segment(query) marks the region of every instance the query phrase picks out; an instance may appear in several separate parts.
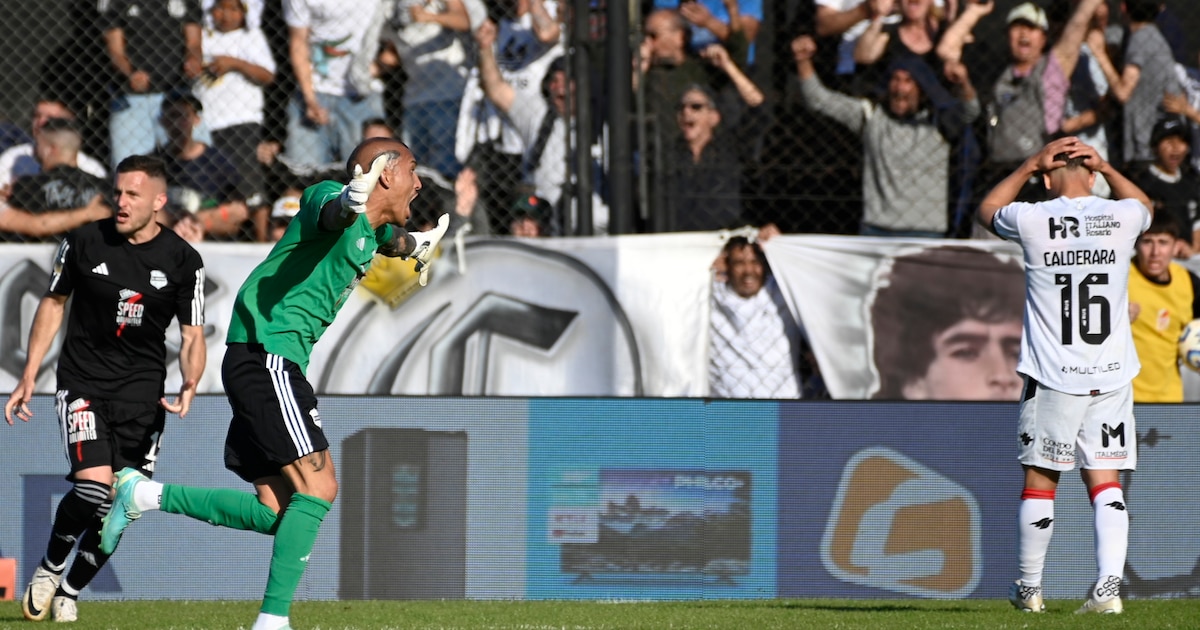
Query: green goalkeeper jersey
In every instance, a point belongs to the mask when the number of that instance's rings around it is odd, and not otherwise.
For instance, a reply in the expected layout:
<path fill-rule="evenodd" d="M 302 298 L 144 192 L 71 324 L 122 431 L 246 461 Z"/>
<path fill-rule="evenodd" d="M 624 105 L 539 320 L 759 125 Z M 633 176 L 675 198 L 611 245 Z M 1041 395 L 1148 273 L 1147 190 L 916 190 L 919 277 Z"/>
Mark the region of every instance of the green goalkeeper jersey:
<path fill-rule="evenodd" d="M 322 206 L 339 197 L 344 186 L 336 181 L 323 181 L 306 189 L 301 199 L 300 209 L 283 235 L 263 261 L 252 271 L 238 292 L 227 336 L 227 343 L 258 343 L 267 351 L 295 362 L 306 372 L 312 349 L 369 268 L 378 247 L 391 241 L 393 233 L 389 223 L 373 230 L 364 214 L 342 232 L 326 232 L 318 226 Z"/>

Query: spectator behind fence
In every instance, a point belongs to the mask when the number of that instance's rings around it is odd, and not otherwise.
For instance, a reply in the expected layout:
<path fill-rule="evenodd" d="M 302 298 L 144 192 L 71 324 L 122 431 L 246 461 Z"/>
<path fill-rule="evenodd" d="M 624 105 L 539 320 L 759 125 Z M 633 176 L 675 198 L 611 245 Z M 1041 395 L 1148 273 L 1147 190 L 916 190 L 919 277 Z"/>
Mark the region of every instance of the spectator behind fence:
<path fill-rule="evenodd" d="M 1028 157 L 1037 153 L 1049 137 L 1061 131 L 1069 83 L 1079 59 L 1080 50 L 1096 8 L 1104 0 L 1081 0 L 1049 53 L 1045 54 L 1049 25 L 1045 11 L 1032 2 L 1021 3 L 1006 15 L 1010 61 L 993 86 L 987 106 L 989 129 L 986 160 L 977 179 L 976 198 L 980 197 Z M 993 2 L 981 5 L 969 4 L 959 19 L 947 30 L 938 48 L 938 55 L 947 62 L 962 59 L 962 50 L 979 20 L 990 12 Z M 1039 178 L 1031 178 L 1017 198 L 1024 200 L 1042 200 L 1046 195 Z"/>
<path fill-rule="evenodd" d="M 553 214 L 553 206 L 546 200 L 534 195 L 520 195 L 514 202 L 509 212 L 508 231 L 512 236 L 529 238 L 543 236 L 549 233 L 545 223 Z"/>
<path fill-rule="evenodd" d="M 1106 31 L 1108 27 L 1109 8 L 1106 2 L 1096 6 L 1075 70 L 1071 77 L 1060 132 L 1067 135 L 1074 135 L 1086 144 L 1094 147 L 1103 160 L 1109 159 L 1109 144 L 1107 126 L 1114 113 L 1112 99 L 1108 97 L 1109 87 L 1108 82 L 1091 48 L 1102 48 L 1107 52 Z M 1062 30 L 1080 0 L 1054 0 L 1046 11 L 1053 39 L 1061 38 Z M 1098 175 L 1093 192 L 1096 196 L 1108 198 L 1112 191 L 1104 179 Z"/>
<path fill-rule="evenodd" d="M 164 99 L 161 113 L 162 123 L 168 133 L 168 142 L 154 154 L 164 162 L 168 187 L 168 198 L 172 205 L 194 215 L 208 238 L 228 239 L 242 235 L 243 224 L 249 217 L 247 205 L 240 192 L 241 176 L 233 162 L 218 149 L 199 142 L 193 138 L 192 131 L 199 124 L 202 107 L 198 99 L 188 93 L 172 93 Z"/>
<path fill-rule="evenodd" d="M 704 85 L 717 90 L 728 81 L 718 81 L 721 74 L 720 70 L 689 51 L 687 44 L 688 25 L 677 10 L 671 9 L 655 10 L 646 17 L 644 28 L 644 36 L 639 54 L 640 65 L 633 74 L 635 93 L 640 83 L 645 85 L 646 112 L 662 137 L 670 137 L 675 108 L 684 91 L 691 85 Z M 744 42 L 744 34 L 735 33 L 735 37 Z"/>
<path fill-rule="evenodd" d="M 522 133 L 485 94 L 481 65 L 470 74 L 460 107 L 455 136 L 455 156 L 461 165 L 470 165 L 475 172 L 486 216 L 493 222 L 506 213 L 522 178 L 523 157 L 530 148 Z M 539 93 L 549 66 L 564 51 L 561 44 L 562 30 L 558 20 L 558 2 L 554 0 L 506 0 L 493 5 L 495 16 L 479 24 L 477 30 L 490 21 L 494 26 L 492 53 L 503 80 L 513 89 L 514 101 L 521 107 L 541 101 Z M 502 231 L 502 222 L 491 226 L 493 232 Z M 556 192 L 552 198 L 557 199 L 561 193 Z"/>
<path fill-rule="evenodd" d="M 371 66 L 379 50 L 379 42 L 389 5 L 383 0 L 364 0 L 357 2 L 334 0 L 283 0 L 284 15 L 289 34 L 289 57 L 298 89 L 287 105 L 287 136 L 284 156 L 290 167 L 299 170 L 319 169 L 332 163 L 345 161 L 361 139 L 362 122 L 367 119 L 383 117 L 382 83 L 371 76 Z"/>
<path fill-rule="evenodd" d="M 1134 403 L 1182 403 L 1184 398 L 1177 343 L 1184 327 L 1200 314 L 1200 278 L 1172 259 L 1177 249 L 1177 240 L 1189 238 L 1187 230 L 1181 229 L 1174 216 L 1165 212 L 1155 212 L 1151 225 L 1137 240 L 1129 278 L 1129 306 L 1133 339 L 1141 367 L 1133 382 Z"/>
<path fill-rule="evenodd" d="M 35 151 L 39 130 L 51 119 L 77 120 L 74 112 L 62 101 L 49 97 L 41 97 L 35 104 L 31 119 L 31 134 L 34 141 L 13 145 L 0 153 L 0 190 L 8 189 L 15 180 L 21 177 L 40 173 L 42 169 Z M 107 176 L 105 167 L 100 161 L 80 151 L 77 155 L 77 166 L 84 171 L 96 177 L 103 178 Z"/>
<path fill-rule="evenodd" d="M 1181 258 L 1189 258 L 1200 246 L 1200 232 L 1197 225 L 1200 220 L 1200 177 L 1188 162 L 1189 151 L 1191 147 L 1191 133 L 1185 121 L 1176 117 L 1161 119 L 1154 127 L 1150 141 L 1155 157 L 1154 162 L 1135 171 L 1131 179 L 1153 201 L 1156 216 L 1167 213 L 1173 218 L 1181 237 L 1174 255 Z"/>
<path fill-rule="evenodd" d="M 888 91 L 883 103 L 848 96 L 828 90 L 816 75 L 812 60 L 817 48 L 810 36 L 800 36 L 792 44 L 805 105 L 811 109 L 831 117 L 861 136 L 864 163 L 863 182 L 864 207 L 861 235 L 943 238 L 948 227 L 951 146 L 980 114 L 980 106 L 964 65 L 955 61 L 947 64 L 947 78 L 959 89 L 957 98 L 942 89 L 932 70 L 919 58 L 909 57 L 894 61 L 887 71 Z"/>
<path fill-rule="evenodd" d="M 936 46 L 944 27 L 943 10 L 931 0 L 869 0 L 875 8 L 868 27 L 857 39 L 854 50 L 854 60 L 868 85 L 873 88 L 882 88 L 884 70 L 888 68 L 891 62 L 905 55 L 919 57 L 936 72 L 940 74 L 942 64 L 936 53 Z M 899 6 L 900 22 L 887 20 Z"/>
<path fill-rule="evenodd" d="M 150 153 L 165 137 L 165 131 L 157 122 L 164 94 L 173 89 L 180 89 L 199 77 L 203 70 L 201 22 L 202 16 L 199 0 L 172 0 L 168 2 L 140 2 L 136 0 L 108 0 L 100 3 L 99 19 L 109 58 L 120 82 L 112 101 L 109 122 L 111 162 L 114 166 L 129 155 Z M 198 140 L 208 143 L 211 139 L 206 132 L 198 130 Z"/>
<path fill-rule="evenodd" d="M 459 166 L 454 154 L 457 120 L 469 70 L 468 48 L 461 34 L 468 32 L 472 26 L 467 8 L 463 0 L 396 0 L 393 13 L 385 30 L 386 51 L 393 53 L 380 58 L 390 65 L 402 65 L 405 76 L 403 87 L 403 140 L 423 162 L 445 176 L 453 178 L 457 173 Z"/>
<path fill-rule="evenodd" d="M 714 44 L 703 51 L 703 57 L 727 74 L 750 112 L 741 118 L 736 129 L 723 125 L 715 94 L 708 86 L 694 84 L 686 89 L 677 105 L 676 122 L 679 132 L 666 151 L 664 207 L 667 214 L 666 228 L 671 231 L 709 230 L 734 227 L 744 222 L 741 190 L 743 167 L 761 134 L 765 115 L 761 107 L 765 100 L 763 93 L 741 70 L 722 46 Z"/>
<path fill-rule="evenodd" d="M 900 17 L 891 13 L 878 13 L 876 3 L 866 0 L 815 0 L 815 35 L 823 41 L 837 39 L 837 48 L 833 55 L 831 72 L 825 75 L 838 80 L 834 85 L 840 89 L 855 90 L 854 76 L 856 72 L 855 51 L 859 37 L 864 33 L 875 19 L 883 20 L 887 24 L 896 24 Z"/>
<path fill-rule="evenodd" d="M 550 64 L 540 82 L 541 90 L 540 98 L 521 99 L 518 90 L 504 79 L 494 52 L 497 28 L 489 19 L 474 32 L 479 45 L 478 71 L 480 84 L 487 98 L 498 110 L 506 115 L 511 124 L 520 134 L 521 143 L 525 148 L 520 169 L 523 182 L 533 188 L 535 194 L 559 209 L 566 180 L 567 106 L 568 92 L 574 92 L 574 86 L 567 83 L 565 57 L 557 57 Z M 553 216 L 544 217 L 551 235 L 562 235 L 566 226 L 560 211 Z M 495 216 L 491 218 L 494 228 L 507 222 L 508 218 Z"/>
<path fill-rule="evenodd" d="M 1172 115 L 1181 117 L 1188 121 L 1191 131 L 1191 146 L 1200 146 L 1200 66 L 1194 67 L 1176 63 L 1175 72 L 1183 93 L 1177 95 L 1169 94 L 1164 95 L 1163 108 L 1168 117 Z M 1200 151 L 1193 151 L 1191 157 L 1191 164 L 1194 169 L 1200 172 Z"/>
<path fill-rule="evenodd" d="M 875 289 L 870 308 L 874 366 L 879 376 L 879 386 L 872 399 L 1016 401 L 1020 398 L 1021 380 L 1016 371 L 1022 332 L 1024 289 L 1021 266 L 1016 259 L 999 257 L 984 250 L 962 247 L 933 247 L 895 258 Z"/>
<path fill-rule="evenodd" d="M 264 108 L 263 86 L 273 82 L 276 67 L 265 36 L 261 30 L 249 28 L 244 0 L 216 0 L 211 9 L 212 27 L 204 29 L 203 40 L 205 72 L 195 85 L 195 93 L 202 105 L 205 119 L 212 134 L 213 147 L 225 154 L 235 165 L 242 178 L 241 194 L 249 207 L 258 210 L 267 204 L 263 169 L 257 158 L 257 148 L 263 136 Z"/>
<path fill-rule="evenodd" d="M 802 389 L 800 368 L 804 332 L 792 315 L 772 274 L 760 245 L 742 236 L 735 236 L 726 241 L 712 286 L 709 359 L 708 368 L 710 396 L 718 398 L 743 398 L 790 399 L 800 398 Z"/>
<path fill-rule="evenodd" d="M 108 187 L 105 181 L 78 168 L 77 157 L 82 141 L 81 134 L 73 121 L 54 117 L 39 128 L 36 155 L 43 172 L 21 178 L 14 182 L 8 201 L 8 208 L 0 209 L 0 231 L 7 233 L 0 240 L 33 242 L 57 237 L 70 230 L 88 223 L 112 216 L 104 194 Z"/>
<path fill-rule="evenodd" d="M 278 242 L 300 209 L 300 203 L 304 187 L 293 183 L 286 186 L 281 196 L 273 202 L 268 237 L 270 242 Z"/>
<path fill-rule="evenodd" d="M 1096 51 L 1096 59 L 1104 72 L 1114 99 L 1123 104 L 1123 119 L 1122 152 L 1127 172 L 1137 162 L 1139 166 L 1154 160 L 1153 149 L 1150 144 L 1152 129 L 1161 116 L 1164 95 L 1180 95 L 1182 91 L 1176 76 L 1171 49 L 1154 21 L 1161 7 L 1161 0 L 1124 0 L 1123 5 L 1128 22 L 1129 32 L 1125 43 L 1124 64 L 1119 73 L 1107 54 Z"/>
<path fill-rule="evenodd" d="M 653 9 L 677 9 L 682 18 L 689 24 L 689 47 L 692 52 L 698 54 L 713 44 L 719 44 L 727 48 L 738 65 L 745 66 L 754 63 L 754 45 L 763 17 L 763 0 L 654 0 Z M 734 38 L 735 33 L 740 31 L 742 35 L 740 41 Z"/>

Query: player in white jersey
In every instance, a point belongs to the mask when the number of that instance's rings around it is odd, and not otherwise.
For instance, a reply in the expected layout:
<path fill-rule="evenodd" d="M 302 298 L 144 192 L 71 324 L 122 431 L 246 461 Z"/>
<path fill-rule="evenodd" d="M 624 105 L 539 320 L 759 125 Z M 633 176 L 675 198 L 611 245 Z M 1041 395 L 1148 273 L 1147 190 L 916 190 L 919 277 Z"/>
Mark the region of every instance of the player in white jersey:
<path fill-rule="evenodd" d="M 1010 588 L 1010 601 L 1021 611 L 1044 612 L 1041 586 L 1044 563 L 1053 530 L 1055 491 L 1062 471 L 1074 469 L 1077 459 L 1094 508 L 1098 580 L 1087 602 L 1077 612 L 1121 613 L 1119 590 L 1127 553 L 1129 519 L 1119 479 L 1120 471 L 1136 468 L 1136 437 L 1131 382 L 1140 368 L 1131 334 L 1127 288 L 1129 265 L 1138 236 L 1150 226 L 1151 203 L 1143 192 L 1078 138 L 1068 137 L 1051 142 L 1000 183 L 982 200 L 978 217 L 981 224 L 1003 238 L 1019 243 L 1024 253 L 1026 296 L 1021 350 L 1017 370 L 1025 379 L 1018 429 L 1019 459 L 1024 469 L 1024 487 L 1018 518 L 1020 579 Z M 1013 203 L 1024 182 L 1040 173 L 1052 199 L 1038 203 Z M 1118 200 L 1109 200 L 1090 195 L 1097 173 L 1106 178 Z"/>

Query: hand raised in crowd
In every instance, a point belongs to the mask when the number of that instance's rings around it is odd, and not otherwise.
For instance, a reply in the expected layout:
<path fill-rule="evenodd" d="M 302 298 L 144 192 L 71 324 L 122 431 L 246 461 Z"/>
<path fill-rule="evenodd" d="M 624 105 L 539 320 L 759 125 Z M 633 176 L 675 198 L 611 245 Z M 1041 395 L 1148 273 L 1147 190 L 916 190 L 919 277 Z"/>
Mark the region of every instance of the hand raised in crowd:
<path fill-rule="evenodd" d="M 477 174 L 471 167 L 464 167 L 457 176 L 454 183 L 454 188 L 456 196 L 455 207 L 455 212 L 462 217 L 469 217 L 474 211 L 478 197 Z"/>
<path fill-rule="evenodd" d="M 429 11 L 422 4 L 415 4 L 410 7 L 410 13 L 414 23 L 423 23 L 434 22 L 436 19 L 435 14 Z"/>
<path fill-rule="evenodd" d="M 768 223 L 760 227 L 756 236 L 758 242 L 762 243 L 782 234 L 780 228 L 774 223 Z"/>
<path fill-rule="evenodd" d="M 810 35 L 805 34 L 799 36 L 792 40 L 791 44 L 791 48 L 795 62 L 811 62 L 817 51 L 817 47 L 815 39 Z"/>
<path fill-rule="evenodd" d="M 129 75 L 128 79 L 130 91 L 134 93 L 144 93 L 149 91 L 150 85 L 150 78 L 149 74 L 141 70 L 136 70 Z"/>
<path fill-rule="evenodd" d="M 994 0 L 969 0 L 963 8 L 963 12 L 974 12 L 981 16 L 991 14 L 995 7 Z"/>
<path fill-rule="evenodd" d="M 703 49 L 699 55 L 716 67 L 723 69 L 727 69 L 734 63 L 727 50 L 719 44 L 711 44 Z"/>
<path fill-rule="evenodd" d="M 868 0 L 868 9 L 871 15 L 875 18 L 882 18 L 890 15 L 895 11 L 896 5 L 896 0 Z"/>
<path fill-rule="evenodd" d="M 944 64 L 943 72 L 946 79 L 951 85 L 962 86 L 969 84 L 969 73 L 966 65 L 960 61 L 956 61 L 946 60 Z"/>
<path fill-rule="evenodd" d="M 491 19 L 486 19 L 474 32 L 475 39 L 480 48 L 485 48 L 489 50 L 494 46 L 497 36 L 497 28 L 495 23 Z"/>
<path fill-rule="evenodd" d="M 702 27 L 706 27 L 715 18 L 711 12 L 702 2 L 694 1 L 680 2 L 678 10 L 680 15 L 691 24 Z"/>
<path fill-rule="evenodd" d="M 1164 92 L 1164 96 L 1162 104 L 1163 110 L 1170 114 L 1184 116 L 1189 118 L 1193 117 L 1194 111 L 1185 95 L 1181 94 L 1173 94 L 1169 92 Z"/>
<path fill-rule="evenodd" d="M 1096 55 L 1107 55 L 1107 42 L 1103 30 L 1096 28 L 1090 28 L 1085 37 L 1085 41 L 1091 51 Z"/>

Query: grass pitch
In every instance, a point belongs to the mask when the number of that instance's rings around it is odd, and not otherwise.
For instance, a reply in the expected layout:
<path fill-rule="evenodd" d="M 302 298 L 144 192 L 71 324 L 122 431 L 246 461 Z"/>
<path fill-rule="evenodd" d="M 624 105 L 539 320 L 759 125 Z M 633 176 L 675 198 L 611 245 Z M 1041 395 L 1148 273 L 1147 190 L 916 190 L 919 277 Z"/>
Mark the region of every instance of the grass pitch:
<path fill-rule="evenodd" d="M 1046 614 L 1017 613 L 1006 601 L 853 600 L 805 599 L 672 602 L 490 601 L 350 601 L 297 603 L 292 609 L 293 628 L 300 630 L 387 629 L 485 630 L 582 630 L 657 629 L 690 630 L 716 629 L 751 630 L 820 628 L 865 630 L 945 628 L 964 629 L 1192 629 L 1200 627 L 1200 599 L 1126 601 L 1123 616 L 1072 615 L 1080 601 L 1048 601 Z M 79 605 L 80 621 L 67 627 L 73 630 L 161 630 L 250 628 L 257 614 L 258 602 L 205 602 L 159 601 L 97 602 L 83 600 Z M 29 629 L 36 627 L 23 619 L 18 601 L 0 605 L 0 628 Z M 41 627 L 57 625 L 47 619 Z"/>

